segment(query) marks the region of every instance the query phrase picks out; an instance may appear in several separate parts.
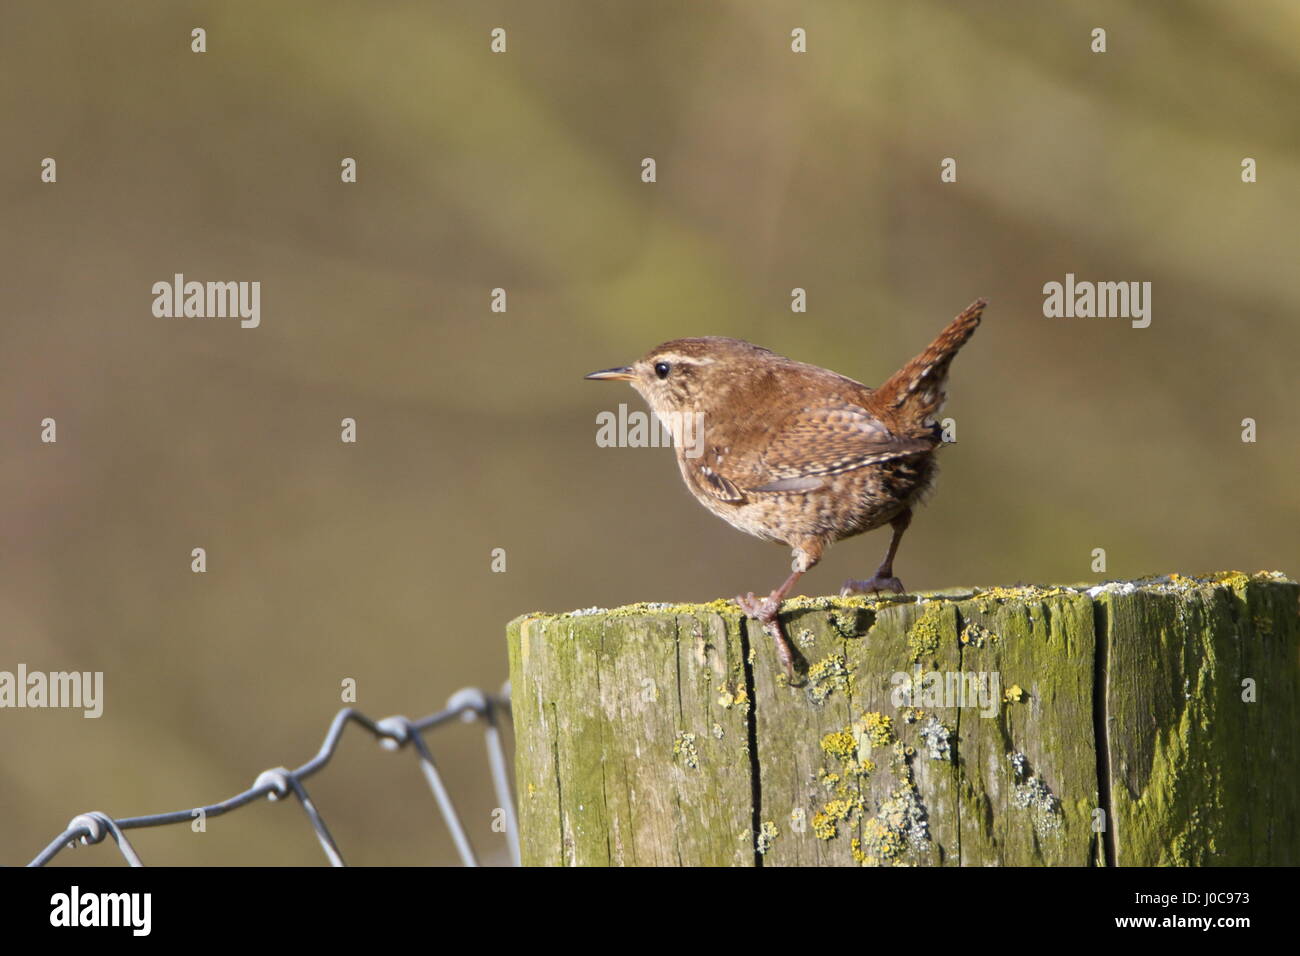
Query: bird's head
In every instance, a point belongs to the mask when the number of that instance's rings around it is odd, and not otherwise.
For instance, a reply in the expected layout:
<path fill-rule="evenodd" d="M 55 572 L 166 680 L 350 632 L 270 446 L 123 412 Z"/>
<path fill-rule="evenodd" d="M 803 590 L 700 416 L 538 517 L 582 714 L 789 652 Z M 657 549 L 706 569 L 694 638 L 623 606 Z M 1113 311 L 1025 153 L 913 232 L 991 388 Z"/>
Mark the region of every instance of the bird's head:
<path fill-rule="evenodd" d="M 741 340 L 721 337 L 679 338 L 659 345 L 631 365 L 596 371 L 585 376 L 588 380 L 627 381 L 642 395 L 655 413 L 662 419 L 673 412 L 679 414 L 705 412 L 714 404 L 725 400 L 733 392 L 751 385 L 756 374 L 776 356 L 768 350 Z"/>

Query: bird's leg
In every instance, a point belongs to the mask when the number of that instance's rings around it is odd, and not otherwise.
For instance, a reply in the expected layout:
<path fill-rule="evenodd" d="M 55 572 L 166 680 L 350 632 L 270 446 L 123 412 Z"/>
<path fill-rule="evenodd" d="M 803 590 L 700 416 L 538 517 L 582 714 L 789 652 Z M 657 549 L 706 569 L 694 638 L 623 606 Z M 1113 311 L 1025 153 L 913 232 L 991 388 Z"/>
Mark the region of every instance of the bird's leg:
<path fill-rule="evenodd" d="M 804 573 L 803 571 L 794 571 L 780 587 L 764 598 L 758 598 L 751 592 L 744 596 L 735 598 L 737 603 L 747 615 L 764 623 L 777 619 L 780 605 L 787 595 Z"/>
<path fill-rule="evenodd" d="M 846 581 L 840 592 L 842 597 L 853 593 L 871 593 L 887 590 L 897 593 L 904 593 L 904 588 L 900 580 L 893 576 L 892 566 L 900 541 L 912 518 L 911 509 L 904 509 L 891 523 L 893 534 L 886 556 L 871 580 L 866 581 L 852 580 Z"/>
<path fill-rule="evenodd" d="M 805 571 L 797 570 L 792 572 L 783 585 L 764 598 L 758 598 L 751 592 L 746 595 L 735 598 L 736 603 L 747 616 L 759 621 L 775 643 L 777 654 L 789 678 L 793 681 L 795 675 L 793 653 L 785 634 L 779 618 L 780 604 L 802 576 Z"/>

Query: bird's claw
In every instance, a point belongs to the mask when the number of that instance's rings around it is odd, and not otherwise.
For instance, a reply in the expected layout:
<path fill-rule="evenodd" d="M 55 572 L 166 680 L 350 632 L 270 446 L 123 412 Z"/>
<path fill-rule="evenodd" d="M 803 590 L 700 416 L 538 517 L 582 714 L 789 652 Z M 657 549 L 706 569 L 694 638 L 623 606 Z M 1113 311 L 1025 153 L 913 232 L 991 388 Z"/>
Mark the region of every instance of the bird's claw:
<path fill-rule="evenodd" d="M 773 639 L 778 657 L 792 686 L 800 686 L 795 665 L 794 653 L 787 639 L 779 618 L 780 602 L 775 593 L 760 599 L 750 592 L 734 599 L 744 614 L 760 622 Z"/>
<path fill-rule="evenodd" d="M 773 599 L 772 594 L 762 598 L 756 597 L 753 592 L 749 592 L 745 595 L 737 596 L 734 600 L 739 607 L 747 616 L 769 625 L 779 617 L 780 602 Z"/>

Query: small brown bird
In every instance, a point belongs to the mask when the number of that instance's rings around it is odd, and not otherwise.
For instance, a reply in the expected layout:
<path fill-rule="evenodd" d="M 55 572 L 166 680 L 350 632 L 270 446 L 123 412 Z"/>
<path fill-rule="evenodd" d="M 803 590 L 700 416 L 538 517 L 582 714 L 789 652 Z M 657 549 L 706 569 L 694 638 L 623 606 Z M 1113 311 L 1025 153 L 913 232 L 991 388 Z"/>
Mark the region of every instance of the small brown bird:
<path fill-rule="evenodd" d="M 735 599 L 745 613 L 763 623 L 774 639 L 786 672 L 793 675 L 793 656 L 779 622 L 780 605 L 802 575 L 817 564 L 828 544 L 889 524 L 894 532 L 885 557 L 872 580 L 847 582 L 840 592 L 904 591 L 892 564 L 915 505 L 935 475 L 934 453 L 943 442 L 937 416 L 944 402 L 949 363 L 977 328 L 986 302 L 980 298 L 953 320 L 926 349 L 876 390 L 821 367 L 798 362 L 741 340 L 721 337 L 684 338 L 666 342 L 632 365 L 590 373 L 588 379 L 629 381 L 673 434 L 677 460 L 687 487 L 706 508 L 742 531 L 793 548 L 793 574 L 765 599 L 749 594 Z"/>

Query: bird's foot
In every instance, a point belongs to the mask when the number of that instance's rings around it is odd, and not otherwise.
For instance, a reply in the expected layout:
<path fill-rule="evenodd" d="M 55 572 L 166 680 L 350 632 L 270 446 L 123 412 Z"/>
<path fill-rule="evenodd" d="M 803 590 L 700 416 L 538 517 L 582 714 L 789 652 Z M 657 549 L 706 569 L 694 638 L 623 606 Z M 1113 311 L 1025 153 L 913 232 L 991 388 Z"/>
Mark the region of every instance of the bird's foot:
<path fill-rule="evenodd" d="M 845 582 L 840 591 L 841 596 L 865 593 L 878 593 L 884 591 L 889 591 L 900 594 L 905 593 L 905 588 L 899 579 L 891 576 L 887 577 L 878 574 L 870 580 L 855 580 L 851 579 Z"/>
<path fill-rule="evenodd" d="M 766 625 L 778 620 L 781 601 L 776 596 L 775 592 L 763 598 L 756 597 L 752 591 L 745 595 L 735 597 L 735 602 L 746 615 Z"/>
<path fill-rule="evenodd" d="M 794 655 L 779 618 L 780 600 L 775 592 L 763 598 L 758 598 L 751 592 L 733 599 L 747 616 L 760 622 L 773 640 L 778 657 L 792 686 L 799 686 L 799 680 L 795 668 Z"/>

